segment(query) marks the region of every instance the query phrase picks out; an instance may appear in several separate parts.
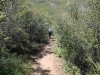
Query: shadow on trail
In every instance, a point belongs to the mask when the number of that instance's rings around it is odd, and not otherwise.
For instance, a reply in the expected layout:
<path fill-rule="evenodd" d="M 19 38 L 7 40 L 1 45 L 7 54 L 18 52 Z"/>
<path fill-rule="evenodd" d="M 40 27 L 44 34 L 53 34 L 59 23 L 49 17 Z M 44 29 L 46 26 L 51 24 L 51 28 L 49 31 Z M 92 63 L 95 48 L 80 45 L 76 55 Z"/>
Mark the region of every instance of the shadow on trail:
<path fill-rule="evenodd" d="M 35 71 L 35 72 L 40 74 L 43 75 L 49 75 L 50 70 L 48 70 L 44 69 L 44 70 L 40 67 L 38 67 Z"/>
<path fill-rule="evenodd" d="M 49 41 L 45 44 L 39 47 L 39 49 L 33 49 L 33 51 L 31 51 L 30 56 L 31 54 L 30 59 L 33 61 L 37 60 L 35 59 L 40 59 L 47 55 L 47 54 L 51 54 L 54 53 L 48 50 L 51 50 L 51 46 L 52 46 L 50 43 L 50 40 L 52 41 L 54 41 L 54 38 L 52 38 L 49 40 L 47 40 Z M 32 57 L 31 58 L 31 56 L 32 56 Z"/>
<path fill-rule="evenodd" d="M 36 64 L 39 64 L 35 61 L 38 59 L 41 59 L 42 58 L 48 54 L 52 54 L 54 52 L 46 51 L 40 50 L 42 51 L 36 52 L 36 54 L 32 56 L 30 56 L 31 61 Z"/>
<path fill-rule="evenodd" d="M 49 75 L 50 71 L 50 70 L 40 68 L 42 67 L 37 67 L 39 68 L 36 68 L 36 70 L 32 68 L 30 68 L 30 72 L 35 72 L 35 74 L 33 75 Z"/>
<path fill-rule="evenodd" d="M 34 69 L 35 68 L 30 69 L 32 72 L 37 73 L 33 75 L 49 75 L 50 74 L 50 70 L 47 68 L 48 69 L 44 69 L 40 66 L 41 64 L 36 61 L 39 60 L 43 58 L 45 58 L 43 57 L 49 54 L 50 54 L 54 53 L 51 51 L 53 45 L 52 42 L 53 41 L 55 40 L 52 38 L 50 39 L 49 39 L 47 43 L 40 48 L 40 50 L 33 50 L 33 53 L 32 51 L 29 59 L 33 62 L 32 63 L 38 66 Z"/>

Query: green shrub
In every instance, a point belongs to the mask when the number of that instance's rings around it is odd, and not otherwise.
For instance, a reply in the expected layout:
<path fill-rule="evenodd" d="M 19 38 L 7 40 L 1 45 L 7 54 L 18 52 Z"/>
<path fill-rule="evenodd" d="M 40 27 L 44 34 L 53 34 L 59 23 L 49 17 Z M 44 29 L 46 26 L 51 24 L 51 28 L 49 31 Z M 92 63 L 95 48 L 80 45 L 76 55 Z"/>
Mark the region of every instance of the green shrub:
<path fill-rule="evenodd" d="M 84 1 L 84 2 L 81 0 L 71 0 L 73 1 L 68 0 L 68 1 L 66 9 L 68 15 L 65 16 L 65 18 L 62 16 L 59 17 L 61 18 L 57 20 L 57 25 L 53 28 L 55 28 L 55 35 L 58 45 L 59 48 L 61 48 L 57 51 L 59 56 L 60 54 L 64 59 L 66 62 L 66 64 L 68 64 L 67 62 L 70 62 L 70 65 L 73 66 L 73 65 L 78 67 L 79 68 L 81 73 L 83 74 L 98 75 L 99 75 L 99 68 L 95 67 L 98 65 L 95 63 L 99 63 L 100 58 L 99 58 L 100 53 L 99 40 L 99 31 L 100 33 L 99 27 L 100 29 L 99 20 L 99 9 L 98 11 L 99 5 L 99 1 L 97 0 Z M 73 72 L 73 68 L 69 67 L 67 68 L 72 69 Z"/>
<path fill-rule="evenodd" d="M 28 60 L 23 59 L 17 56 L 15 55 L 17 54 L 12 54 L 8 53 L 8 51 L 6 47 L 3 47 L 1 51 L 2 53 L 2 57 L 0 59 L 0 75 L 30 75 L 28 70 L 27 67 L 28 69 L 31 65 L 29 61 L 28 63 Z"/>

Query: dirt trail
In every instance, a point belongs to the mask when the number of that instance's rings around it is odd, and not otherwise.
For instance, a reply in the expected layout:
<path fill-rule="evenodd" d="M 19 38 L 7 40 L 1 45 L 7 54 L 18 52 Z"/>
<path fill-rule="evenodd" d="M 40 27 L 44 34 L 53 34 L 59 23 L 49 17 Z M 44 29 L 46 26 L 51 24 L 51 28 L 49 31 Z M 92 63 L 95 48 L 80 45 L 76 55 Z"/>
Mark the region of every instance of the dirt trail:
<path fill-rule="evenodd" d="M 53 43 L 54 39 L 50 39 L 49 41 L 49 45 L 48 43 L 44 48 L 44 50 L 40 53 L 38 58 L 35 59 L 35 62 L 36 68 L 33 74 L 34 75 L 67 75 L 63 73 L 65 72 L 62 71 L 62 67 L 60 59 L 53 53 L 53 49 L 54 45 Z"/>

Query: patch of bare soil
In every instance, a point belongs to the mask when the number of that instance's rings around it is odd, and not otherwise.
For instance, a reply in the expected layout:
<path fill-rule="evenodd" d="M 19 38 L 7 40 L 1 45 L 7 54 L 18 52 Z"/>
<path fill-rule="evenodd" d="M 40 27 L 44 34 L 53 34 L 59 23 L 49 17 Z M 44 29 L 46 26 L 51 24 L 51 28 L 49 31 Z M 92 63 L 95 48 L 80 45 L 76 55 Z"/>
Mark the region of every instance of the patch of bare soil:
<path fill-rule="evenodd" d="M 35 70 L 33 71 L 33 75 L 67 75 L 63 72 L 62 68 L 63 68 L 61 64 L 61 60 L 55 55 L 53 51 L 54 45 L 53 43 L 54 39 L 53 39 L 54 38 L 50 39 L 48 44 L 45 46 L 43 51 L 39 53 L 37 57 L 35 57 L 35 62 L 34 62 L 36 66 Z"/>

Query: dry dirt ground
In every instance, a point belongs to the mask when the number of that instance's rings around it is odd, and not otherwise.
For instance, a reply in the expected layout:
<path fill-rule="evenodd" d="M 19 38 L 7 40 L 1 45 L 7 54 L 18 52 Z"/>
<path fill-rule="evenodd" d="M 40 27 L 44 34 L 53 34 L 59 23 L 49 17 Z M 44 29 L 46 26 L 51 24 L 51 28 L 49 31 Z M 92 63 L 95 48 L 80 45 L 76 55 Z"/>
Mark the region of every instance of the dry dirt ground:
<path fill-rule="evenodd" d="M 35 58 L 35 62 L 34 62 L 36 66 L 34 72 L 33 71 L 32 75 L 66 75 L 63 71 L 62 67 L 63 69 L 63 67 L 61 63 L 60 57 L 59 59 L 53 51 L 54 45 L 54 43 L 53 45 L 54 39 L 50 39 L 48 44 L 46 45 L 45 46 L 43 51 L 39 53 L 37 58 Z"/>

